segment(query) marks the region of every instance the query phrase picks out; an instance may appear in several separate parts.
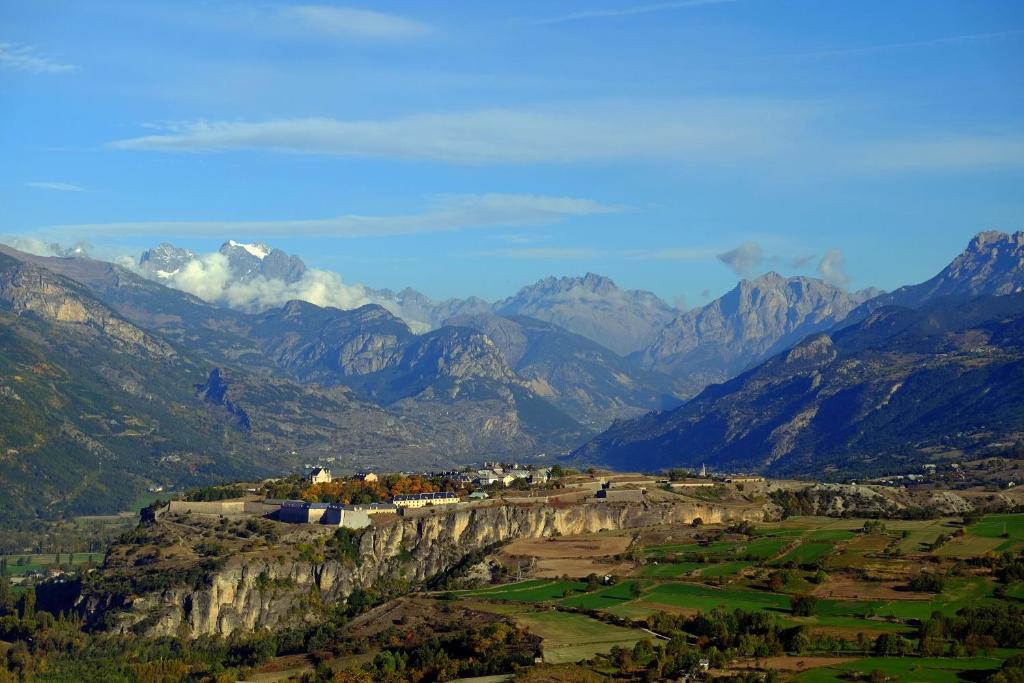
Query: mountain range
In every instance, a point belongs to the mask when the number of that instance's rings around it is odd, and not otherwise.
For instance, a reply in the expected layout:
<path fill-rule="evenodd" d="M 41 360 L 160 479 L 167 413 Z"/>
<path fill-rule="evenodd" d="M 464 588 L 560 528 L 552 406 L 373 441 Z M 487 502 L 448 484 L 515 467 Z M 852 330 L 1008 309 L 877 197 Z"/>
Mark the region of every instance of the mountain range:
<path fill-rule="evenodd" d="M 231 476 L 261 475 L 331 458 L 340 467 L 439 468 L 494 457 L 572 453 L 573 461 L 645 469 L 705 462 L 715 468 L 766 470 L 791 474 L 892 469 L 952 448 L 969 451 L 1020 440 L 1020 299 L 1024 290 L 1023 234 L 979 233 L 950 265 L 927 282 L 887 293 L 845 291 L 818 279 L 769 274 L 747 281 L 705 306 L 686 312 L 673 309 L 650 293 L 622 290 L 601 275 L 544 279 L 495 304 L 474 298 L 436 302 L 413 290 L 368 290 L 382 301 L 345 310 L 297 300 L 255 311 L 202 299 L 170 286 L 205 258 L 166 243 L 144 253 L 136 270 L 88 258 L 78 250 L 61 257 L 41 257 L 0 246 L 0 310 L 4 340 L 0 360 L 0 488 L 21 502 L 14 516 L 21 519 L 120 509 L 147 484 L 189 485 Z M 239 284 L 302 283 L 311 273 L 298 258 L 264 244 L 227 241 L 216 256 Z M 395 312 L 407 309 L 418 317 L 415 326 Z"/>
<path fill-rule="evenodd" d="M 847 471 L 891 471 L 942 452 L 981 450 L 1019 444 L 1024 436 L 1024 381 L 1020 356 L 1024 343 L 1024 233 L 983 232 L 974 237 L 962 254 L 932 279 L 863 301 L 826 332 L 814 334 L 722 384 L 709 386 L 681 407 L 617 423 L 573 454 L 586 462 L 653 468 L 704 463 L 720 468 L 762 470 L 791 474 L 822 473 L 826 467 Z"/>

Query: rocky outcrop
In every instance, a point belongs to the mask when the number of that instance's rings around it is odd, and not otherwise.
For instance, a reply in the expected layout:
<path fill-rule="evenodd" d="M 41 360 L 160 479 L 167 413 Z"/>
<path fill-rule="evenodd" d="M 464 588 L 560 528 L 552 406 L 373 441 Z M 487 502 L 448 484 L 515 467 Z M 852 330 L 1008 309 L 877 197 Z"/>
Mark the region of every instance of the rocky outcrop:
<path fill-rule="evenodd" d="M 172 347 L 117 315 L 107 307 L 98 302 L 76 284 L 45 269 L 29 263 L 24 263 L 0 271 L 0 301 L 14 313 L 20 315 L 31 313 L 58 323 L 80 325 L 90 328 L 116 347 L 166 357 L 176 355 Z"/>
<path fill-rule="evenodd" d="M 241 554 L 228 558 L 222 567 L 210 573 L 199 587 L 186 586 L 134 597 L 100 592 L 86 593 L 78 606 L 94 624 L 102 623 L 116 631 L 155 635 L 197 636 L 267 628 L 295 627 L 316 617 L 319 606 L 343 601 L 357 587 L 366 588 L 402 578 L 416 585 L 457 565 L 467 555 L 509 540 L 635 528 L 662 523 L 688 523 L 698 517 L 709 523 L 735 519 L 763 520 L 763 513 L 760 507 L 734 508 L 697 502 L 650 504 L 586 504 L 560 508 L 543 505 L 520 506 L 508 505 L 430 512 L 402 518 L 368 529 L 361 537 L 359 557 L 357 562 L 329 561 L 313 563 L 292 555 L 287 557 L 265 552 Z"/>
<path fill-rule="evenodd" d="M 786 278 L 776 273 L 768 273 L 753 280 L 743 280 L 734 289 L 708 305 L 679 314 L 659 332 L 654 341 L 634 358 L 646 369 L 668 374 L 677 378 L 677 389 L 686 396 L 696 394 L 706 385 L 723 381 L 735 375 L 751 364 L 791 346 L 808 335 L 828 328 L 842 320 L 873 292 L 851 293 L 818 279 L 803 277 Z"/>
<path fill-rule="evenodd" d="M 894 305 L 910 307 L 918 307 L 930 300 L 940 297 L 965 297 L 981 295 L 1005 295 L 1024 292 L 1024 230 L 1010 234 L 997 231 L 984 231 L 974 236 L 964 251 L 945 268 L 929 280 L 919 284 L 905 286 L 867 301 L 850 315 L 851 322 L 861 320 L 873 311 L 885 306 Z"/>
<path fill-rule="evenodd" d="M 1018 408 L 1024 398 L 1024 294 L 931 301 L 919 309 L 888 307 L 879 310 L 855 325 L 806 338 L 801 343 L 725 383 L 711 386 L 678 409 L 618 423 L 575 453 L 581 461 L 632 470 L 708 464 L 727 470 L 760 470 L 783 476 L 876 476 L 911 470 L 944 449 L 977 452 L 991 443 L 1020 441 L 1021 426 Z"/>
<path fill-rule="evenodd" d="M 592 273 L 580 277 L 549 277 L 521 289 L 513 296 L 495 303 L 493 309 L 499 315 L 522 315 L 553 323 L 563 328 L 592 340 L 621 355 L 625 355 L 641 349 L 651 342 L 661 328 L 678 312 L 652 293 L 640 290 L 622 290 L 609 278 Z"/>

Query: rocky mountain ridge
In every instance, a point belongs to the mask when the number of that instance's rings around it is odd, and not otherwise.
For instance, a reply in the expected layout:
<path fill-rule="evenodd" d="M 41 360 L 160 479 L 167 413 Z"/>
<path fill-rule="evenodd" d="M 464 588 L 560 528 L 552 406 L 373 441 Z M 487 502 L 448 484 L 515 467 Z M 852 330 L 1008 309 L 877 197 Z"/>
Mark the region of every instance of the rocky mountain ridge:
<path fill-rule="evenodd" d="M 751 280 L 743 280 L 732 290 L 709 304 L 677 315 L 659 331 L 653 342 L 632 357 L 646 370 L 666 374 L 674 378 L 678 394 L 692 396 L 708 385 L 726 380 L 746 368 L 816 332 L 827 329 L 840 322 L 859 304 L 877 293 L 872 291 L 849 293 L 822 280 L 798 276 L 788 278 L 772 272 Z"/>
<path fill-rule="evenodd" d="M 996 443 L 1018 443 L 1024 439 L 1024 293 L 996 297 L 932 300 L 920 308 L 882 307 L 857 324 L 808 338 L 724 384 L 710 386 L 695 398 L 674 410 L 617 424 L 575 453 L 580 460 L 619 467 L 657 469 L 662 467 L 708 465 L 720 469 L 766 471 L 779 474 L 829 473 L 883 474 L 918 465 L 945 451 L 973 452 Z"/>

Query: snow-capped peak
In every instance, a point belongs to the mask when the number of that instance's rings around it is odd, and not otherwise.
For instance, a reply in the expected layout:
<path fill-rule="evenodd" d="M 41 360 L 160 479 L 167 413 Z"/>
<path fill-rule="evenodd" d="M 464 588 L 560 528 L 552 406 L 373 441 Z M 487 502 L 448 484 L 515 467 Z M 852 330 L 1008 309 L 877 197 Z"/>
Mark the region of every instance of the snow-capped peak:
<path fill-rule="evenodd" d="M 240 247 L 253 256 L 262 261 L 270 252 L 270 248 L 265 245 L 260 243 L 240 243 L 230 239 L 228 243 L 230 247 Z"/>

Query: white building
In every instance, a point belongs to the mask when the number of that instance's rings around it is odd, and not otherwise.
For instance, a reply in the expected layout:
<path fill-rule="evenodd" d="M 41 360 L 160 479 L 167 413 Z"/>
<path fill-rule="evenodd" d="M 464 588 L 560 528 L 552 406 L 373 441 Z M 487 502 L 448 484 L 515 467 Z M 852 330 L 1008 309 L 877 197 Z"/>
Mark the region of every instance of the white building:
<path fill-rule="evenodd" d="M 402 508 L 420 508 L 430 505 L 444 505 L 455 504 L 459 502 L 459 498 L 454 493 L 448 492 L 438 492 L 436 493 L 428 493 L 401 495 L 395 496 L 391 502 L 396 506 Z"/>

